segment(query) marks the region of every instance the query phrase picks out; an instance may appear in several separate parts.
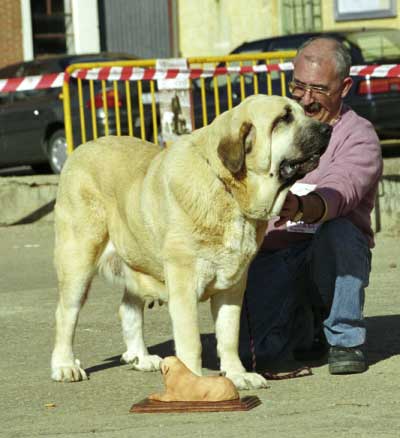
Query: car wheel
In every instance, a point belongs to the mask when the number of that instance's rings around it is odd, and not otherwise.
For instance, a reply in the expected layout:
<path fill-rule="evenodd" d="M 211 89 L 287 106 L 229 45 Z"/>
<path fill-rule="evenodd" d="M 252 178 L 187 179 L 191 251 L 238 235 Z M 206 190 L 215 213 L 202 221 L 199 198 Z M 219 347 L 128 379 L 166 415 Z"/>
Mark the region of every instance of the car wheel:
<path fill-rule="evenodd" d="M 59 174 L 67 158 L 67 146 L 65 132 L 63 129 L 59 129 L 52 134 L 48 141 L 48 157 L 50 166 L 54 174 Z"/>

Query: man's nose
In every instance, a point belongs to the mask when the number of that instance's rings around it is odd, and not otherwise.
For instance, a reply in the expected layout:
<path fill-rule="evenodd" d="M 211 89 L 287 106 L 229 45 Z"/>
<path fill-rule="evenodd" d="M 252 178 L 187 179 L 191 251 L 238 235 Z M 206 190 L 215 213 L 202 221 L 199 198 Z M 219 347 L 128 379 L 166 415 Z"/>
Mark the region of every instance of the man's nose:
<path fill-rule="evenodd" d="M 301 102 L 302 100 L 303 105 L 308 105 L 314 101 L 312 94 L 312 91 L 310 89 L 306 89 L 303 96 L 302 97 Z"/>

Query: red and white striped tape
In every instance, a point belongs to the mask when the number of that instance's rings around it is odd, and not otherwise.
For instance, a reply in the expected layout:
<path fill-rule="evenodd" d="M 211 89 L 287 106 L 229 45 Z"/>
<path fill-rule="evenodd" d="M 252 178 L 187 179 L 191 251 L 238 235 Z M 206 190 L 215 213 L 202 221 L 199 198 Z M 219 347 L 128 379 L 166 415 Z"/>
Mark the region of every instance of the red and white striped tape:
<path fill-rule="evenodd" d="M 108 67 L 88 69 L 82 69 L 74 71 L 71 76 L 77 78 L 89 80 L 128 80 L 132 81 L 143 80 L 174 79 L 189 79 L 205 78 L 222 75 L 233 74 L 259 73 L 277 71 L 288 71 L 293 69 L 292 62 L 267 65 L 263 64 L 252 66 L 237 66 L 206 68 L 176 69 L 158 70 L 154 68 L 126 67 Z"/>
<path fill-rule="evenodd" d="M 64 73 L 54 73 L 52 74 L 41 75 L 35 76 L 30 76 L 18 78 L 0 79 L 0 92 L 6 92 L 23 91 L 35 89 L 43 89 L 61 87 L 63 83 L 64 77 Z"/>
<path fill-rule="evenodd" d="M 293 64 L 290 62 L 277 64 L 264 64 L 244 66 L 238 66 L 207 68 L 180 69 L 157 70 L 153 68 L 123 67 L 113 67 L 86 69 L 77 70 L 72 73 L 72 77 L 90 80 L 129 80 L 133 81 L 142 80 L 173 79 L 189 79 L 205 78 L 222 75 L 271 72 L 289 71 L 293 69 Z M 388 77 L 400 77 L 400 65 L 393 64 L 391 65 L 361 65 L 351 67 L 350 75 L 355 76 Z"/>
<path fill-rule="evenodd" d="M 283 72 L 292 70 L 294 65 L 290 62 L 277 64 L 264 64 L 244 66 L 237 66 L 206 68 L 158 70 L 154 68 L 126 67 L 109 67 L 86 69 L 80 69 L 72 72 L 71 77 L 89 80 L 128 80 L 130 81 L 168 79 L 189 79 L 207 78 L 220 75 L 273 72 Z M 55 73 L 38 76 L 31 76 L 20 78 L 0 79 L 0 92 L 8 92 L 61 87 L 64 79 L 64 73 Z M 386 77 L 400 77 L 400 65 L 394 64 L 388 65 L 364 65 L 352 66 L 350 73 L 353 76 Z"/>

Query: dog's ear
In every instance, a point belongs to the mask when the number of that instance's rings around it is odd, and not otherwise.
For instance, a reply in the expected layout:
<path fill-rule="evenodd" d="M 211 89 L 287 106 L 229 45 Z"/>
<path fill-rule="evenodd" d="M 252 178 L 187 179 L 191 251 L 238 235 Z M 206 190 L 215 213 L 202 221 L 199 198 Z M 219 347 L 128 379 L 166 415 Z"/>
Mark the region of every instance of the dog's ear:
<path fill-rule="evenodd" d="M 161 372 L 164 376 L 165 375 L 167 374 L 169 370 L 169 366 L 164 363 L 166 362 L 162 361 L 160 365 Z"/>
<path fill-rule="evenodd" d="M 225 167 L 233 174 L 239 173 L 243 168 L 245 160 L 245 154 L 250 152 L 255 138 L 255 127 L 249 122 L 245 122 L 241 124 L 237 139 L 230 136 L 222 138 L 218 146 L 218 155 Z"/>

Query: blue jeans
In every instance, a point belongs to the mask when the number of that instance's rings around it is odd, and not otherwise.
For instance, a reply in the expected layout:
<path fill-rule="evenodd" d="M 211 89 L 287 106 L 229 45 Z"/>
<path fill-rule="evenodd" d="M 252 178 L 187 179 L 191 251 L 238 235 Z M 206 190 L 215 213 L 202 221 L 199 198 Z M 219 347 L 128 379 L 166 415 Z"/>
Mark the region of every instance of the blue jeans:
<path fill-rule="evenodd" d="M 250 344 L 254 346 L 258 366 L 262 367 L 274 362 L 291 359 L 294 350 L 303 349 L 311 348 L 317 323 L 315 319 L 316 309 L 324 316 L 321 322 L 328 345 L 348 347 L 359 346 L 365 343 L 366 331 L 363 314 L 364 298 L 364 291 L 368 284 L 371 265 L 371 253 L 366 239 L 362 232 L 348 220 L 344 218 L 337 218 L 322 224 L 311 239 L 274 252 L 260 251 L 250 266 L 246 291 L 243 304 L 241 319 L 239 351 L 243 363 L 248 369 L 252 369 L 252 356 Z"/>

